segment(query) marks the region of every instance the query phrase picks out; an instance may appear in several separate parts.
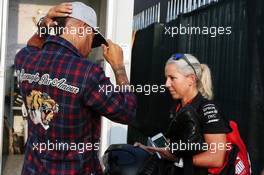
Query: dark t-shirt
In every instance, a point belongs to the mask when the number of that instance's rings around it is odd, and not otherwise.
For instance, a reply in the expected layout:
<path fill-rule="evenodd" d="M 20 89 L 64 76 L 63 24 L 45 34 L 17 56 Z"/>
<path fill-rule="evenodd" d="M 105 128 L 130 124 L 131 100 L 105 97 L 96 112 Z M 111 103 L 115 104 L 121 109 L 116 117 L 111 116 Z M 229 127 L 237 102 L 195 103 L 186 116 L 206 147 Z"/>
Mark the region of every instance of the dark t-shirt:
<path fill-rule="evenodd" d="M 215 134 L 228 133 L 232 130 L 229 126 L 227 121 L 218 107 L 215 103 L 214 101 L 208 100 L 203 97 L 199 92 L 197 96 L 188 103 L 190 105 L 194 108 L 199 115 L 200 119 L 199 120 L 200 122 L 201 134 Z M 207 175 L 208 173 L 206 168 L 194 167 L 194 174 L 197 175 Z M 172 113 L 176 113 L 180 110 L 181 106 L 181 101 L 177 100 L 175 103 L 174 107 L 172 109 Z M 168 138 L 170 138 L 170 135 L 167 135 Z M 173 133 L 169 132 L 167 132 L 171 134 Z"/>
<path fill-rule="evenodd" d="M 231 130 L 228 124 L 228 122 L 224 116 L 222 112 L 214 101 L 208 100 L 203 97 L 199 92 L 198 95 L 194 98 L 190 104 L 196 109 L 201 118 L 201 123 L 202 133 L 205 134 L 212 134 L 229 133 Z"/>

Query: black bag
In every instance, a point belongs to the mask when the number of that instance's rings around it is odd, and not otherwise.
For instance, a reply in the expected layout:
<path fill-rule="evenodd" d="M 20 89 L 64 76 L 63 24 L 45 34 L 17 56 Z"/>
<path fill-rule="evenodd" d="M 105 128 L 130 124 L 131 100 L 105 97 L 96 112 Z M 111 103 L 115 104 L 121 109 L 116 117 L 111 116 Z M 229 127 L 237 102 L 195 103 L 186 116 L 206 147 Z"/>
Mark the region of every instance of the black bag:
<path fill-rule="evenodd" d="M 147 152 L 139 147 L 134 147 L 133 145 L 125 144 L 114 144 L 109 146 L 107 150 L 105 152 L 103 158 L 103 163 L 105 167 L 104 171 L 104 175 L 138 175 L 138 174 L 142 168 L 143 169 L 144 162 L 146 162 L 150 159 L 151 155 Z"/>
<path fill-rule="evenodd" d="M 175 112 L 171 114 L 173 114 L 173 118 L 170 124 L 170 126 L 166 135 L 166 136 L 170 138 L 171 148 L 173 154 L 180 157 L 189 157 L 203 151 L 202 149 L 202 145 L 204 141 L 200 125 L 200 117 L 199 115 L 194 108 L 190 105 L 186 105 L 186 106 L 182 108 L 179 112 L 175 113 Z M 174 147 L 176 143 L 178 147 L 182 144 L 189 145 L 189 149 L 183 150 L 175 149 Z"/>
<path fill-rule="evenodd" d="M 156 154 L 151 154 L 147 152 L 139 147 L 134 147 L 133 145 L 125 144 L 115 144 L 110 146 L 105 152 L 103 158 L 103 162 L 105 167 L 104 171 L 104 175 L 172 175 L 176 174 L 177 175 L 181 174 L 176 166 L 174 166 L 174 162 L 163 160 L 158 158 Z"/>
<path fill-rule="evenodd" d="M 183 168 L 176 167 L 174 164 L 174 162 L 161 159 L 158 158 L 156 154 L 153 154 L 146 162 L 143 167 L 140 171 L 138 175 L 179 175 L 183 174 Z"/>

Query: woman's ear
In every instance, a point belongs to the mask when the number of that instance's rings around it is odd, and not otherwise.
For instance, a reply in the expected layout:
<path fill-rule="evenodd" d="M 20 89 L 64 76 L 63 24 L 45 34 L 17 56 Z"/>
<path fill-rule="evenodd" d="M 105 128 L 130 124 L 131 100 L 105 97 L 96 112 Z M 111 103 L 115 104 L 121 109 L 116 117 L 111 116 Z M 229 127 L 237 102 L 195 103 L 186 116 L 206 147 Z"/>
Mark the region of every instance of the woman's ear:
<path fill-rule="evenodd" d="M 188 76 L 188 80 L 189 86 L 190 86 L 196 83 L 197 77 L 193 74 L 189 75 Z"/>

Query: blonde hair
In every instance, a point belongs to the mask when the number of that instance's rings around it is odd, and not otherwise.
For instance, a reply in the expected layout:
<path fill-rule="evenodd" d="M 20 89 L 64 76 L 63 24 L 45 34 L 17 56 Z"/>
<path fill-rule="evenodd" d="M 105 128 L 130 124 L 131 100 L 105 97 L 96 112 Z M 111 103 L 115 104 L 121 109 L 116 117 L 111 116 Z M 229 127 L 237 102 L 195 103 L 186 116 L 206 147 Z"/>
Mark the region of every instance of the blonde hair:
<path fill-rule="evenodd" d="M 211 72 L 209 68 L 206 64 L 201 64 L 198 60 L 197 58 L 190 54 L 184 54 L 186 59 L 190 62 L 191 66 L 187 63 L 187 61 L 182 58 L 177 60 L 176 61 L 174 57 L 172 57 L 167 61 L 166 65 L 170 64 L 174 64 L 181 73 L 186 76 L 191 74 L 195 74 L 197 78 L 197 88 L 200 93 L 201 93 L 203 97 L 209 100 L 213 99 L 213 90 L 212 83 Z"/>

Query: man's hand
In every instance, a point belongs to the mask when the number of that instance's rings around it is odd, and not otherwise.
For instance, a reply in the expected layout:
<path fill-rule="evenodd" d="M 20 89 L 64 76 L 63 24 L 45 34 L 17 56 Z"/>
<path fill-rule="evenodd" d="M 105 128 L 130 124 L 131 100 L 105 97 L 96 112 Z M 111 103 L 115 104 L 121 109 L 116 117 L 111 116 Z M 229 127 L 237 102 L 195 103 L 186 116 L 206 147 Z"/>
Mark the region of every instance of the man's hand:
<path fill-rule="evenodd" d="M 108 63 L 110 64 L 115 74 L 117 84 L 122 86 L 125 85 L 129 85 L 129 82 L 126 74 L 125 67 L 123 61 L 123 53 L 122 48 L 118 45 L 114 43 L 110 40 L 107 40 L 108 46 L 108 48 L 106 45 L 102 44 L 103 51 L 103 55 Z"/>
<path fill-rule="evenodd" d="M 118 45 L 114 43 L 110 40 L 107 40 L 108 44 L 108 48 L 106 45 L 102 44 L 103 51 L 103 55 L 108 63 L 112 66 L 113 70 L 114 69 L 124 66 L 123 59 L 123 53 L 122 48 Z"/>
<path fill-rule="evenodd" d="M 59 17 L 65 17 L 70 16 L 68 15 L 72 13 L 72 7 L 71 3 L 63 3 L 61 4 L 56 6 L 50 9 L 48 13 L 44 18 L 41 23 L 40 23 L 38 27 L 52 27 L 56 25 L 57 24 L 55 20 L 54 22 L 54 18 Z M 43 37 L 37 33 L 31 37 L 27 43 L 28 46 L 31 46 L 36 47 L 40 49 L 41 48 L 45 41 L 45 37 Z"/>
<path fill-rule="evenodd" d="M 56 25 L 57 24 L 55 20 L 54 22 L 54 18 L 59 17 L 65 17 L 69 16 L 72 12 L 72 4 L 70 3 L 63 3 L 61 4 L 60 4 L 56 6 L 51 8 L 48 12 L 46 16 L 45 16 L 43 21 L 41 25 L 44 26 L 48 26 L 52 27 Z"/>
<path fill-rule="evenodd" d="M 68 15 L 72 13 L 72 4 L 70 3 L 63 3 L 61 4 L 60 4 L 56 6 L 51 8 L 48 12 L 47 17 L 51 19 L 55 18 L 56 17 L 65 17 L 70 16 Z"/>

